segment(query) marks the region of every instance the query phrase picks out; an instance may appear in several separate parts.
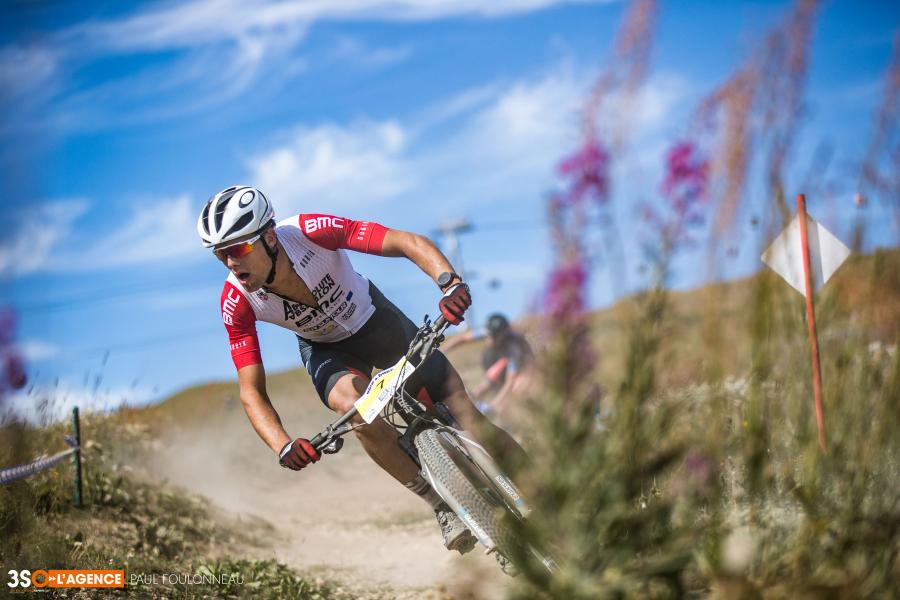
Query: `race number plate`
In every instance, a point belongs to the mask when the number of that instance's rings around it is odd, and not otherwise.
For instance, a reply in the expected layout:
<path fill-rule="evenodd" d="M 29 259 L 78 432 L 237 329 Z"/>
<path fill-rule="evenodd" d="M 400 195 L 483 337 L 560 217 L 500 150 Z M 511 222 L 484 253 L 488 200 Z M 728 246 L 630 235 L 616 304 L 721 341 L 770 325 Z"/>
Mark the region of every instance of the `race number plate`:
<path fill-rule="evenodd" d="M 372 423 L 387 404 L 395 393 L 415 370 L 415 366 L 409 363 L 404 356 L 393 366 L 379 373 L 371 380 L 364 393 L 354 404 L 357 410 L 366 423 Z"/>

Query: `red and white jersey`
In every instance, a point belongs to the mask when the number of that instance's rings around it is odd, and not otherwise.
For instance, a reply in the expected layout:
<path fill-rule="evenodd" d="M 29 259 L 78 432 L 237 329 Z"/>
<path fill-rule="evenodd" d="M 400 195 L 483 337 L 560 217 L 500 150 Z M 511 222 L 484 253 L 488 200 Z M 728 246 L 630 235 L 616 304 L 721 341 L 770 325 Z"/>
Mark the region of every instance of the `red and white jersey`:
<path fill-rule="evenodd" d="M 336 342 L 347 338 L 361 329 L 375 310 L 369 292 L 369 280 L 354 271 L 345 249 L 380 255 L 387 228 L 375 223 L 319 214 L 302 214 L 277 222 L 275 232 L 295 271 L 306 284 L 319 304 L 314 307 L 292 301 L 264 289 L 249 293 L 231 272 L 225 283 L 221 298 L 222 317 L 229 337 L 231 352 L 236 368 L 262 363 L 256 329 L 256 320 L 273 323 L 290 330 L 307 340 L 315 342 Z"/>

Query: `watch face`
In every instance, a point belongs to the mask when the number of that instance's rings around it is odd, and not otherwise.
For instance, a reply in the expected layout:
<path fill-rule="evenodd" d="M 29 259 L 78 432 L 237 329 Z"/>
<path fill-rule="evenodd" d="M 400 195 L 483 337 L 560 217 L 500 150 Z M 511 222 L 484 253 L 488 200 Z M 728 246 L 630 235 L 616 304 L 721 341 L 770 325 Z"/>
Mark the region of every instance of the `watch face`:
<path fill-rule="evenodd" d="M 441 287 L 448 285 L 451 281 L 453 277 L 452 273 L 446 272 L 440 274 L 438 282 Z"/>

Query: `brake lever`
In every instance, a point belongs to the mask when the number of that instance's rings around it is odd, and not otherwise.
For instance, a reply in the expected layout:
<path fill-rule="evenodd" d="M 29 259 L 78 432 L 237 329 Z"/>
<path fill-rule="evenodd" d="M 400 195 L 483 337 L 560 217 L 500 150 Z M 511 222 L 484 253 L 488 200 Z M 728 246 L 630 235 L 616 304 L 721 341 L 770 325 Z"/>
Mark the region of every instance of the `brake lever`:
<path fill-rule="evenodd" d="M 324 431 L 316 435 L 310 442 L 313 448 L 322 453 L 329 454 L 337 453 L 342 448 L 344 441 L 342 436 L 348 432 L 350 428 L 344 424 L 338 427 L 333 424 L 329 424 Z"/>
<path fill-rule="evenodd" d="M 432 323 L 426 314 L 423 327 L 419 330 L 421 334 L 429 337 L 421 343 L 421 347 L 417 347 L 416 349 L 422 361 L 431 354 L 434 348 L 442 343 L 445 338 L 444 333 L 450 324 L 443 316 L 440 316 Z"/>
<path fill-rule="evenodd" d="M 341 437 L 334 438 L 326 445 L 320 451 L 325 454 L 335 454 L 340 451 L 344 443 L 344 439 Z"/>

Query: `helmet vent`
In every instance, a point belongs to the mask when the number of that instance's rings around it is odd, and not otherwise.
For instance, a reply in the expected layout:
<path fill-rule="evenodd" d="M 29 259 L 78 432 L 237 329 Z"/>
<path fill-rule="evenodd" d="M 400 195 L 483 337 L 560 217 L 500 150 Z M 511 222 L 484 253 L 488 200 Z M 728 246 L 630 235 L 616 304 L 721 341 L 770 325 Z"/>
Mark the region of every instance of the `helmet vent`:
<path fill-rule="evenodd" d="M 217 204 L 214 216 L 215 221 L 214 225 L 216 232 L 220 229 L 222 225 L 224 213 L 226 211 L 229 201 L 233 196 L 236 188 L 230 190 L 222 193 Z"/>
<path fill-rule="evenodd" d="M 251 222 L 253 218 L 253 214 L 251 212 L 247 212 L 240 217 L 235 222 L 222 237 L 224 239 L 226 238 L 234 232 L 239 230 L 243 228 Z"/>
<path fill-rule="evenodd" d="M 209 212 L 212 202 L 208 201 L 202 213 L 200 221 L 206 234 L 208 235 L 210 234 L 208 222 L 208 218 Z"/>

